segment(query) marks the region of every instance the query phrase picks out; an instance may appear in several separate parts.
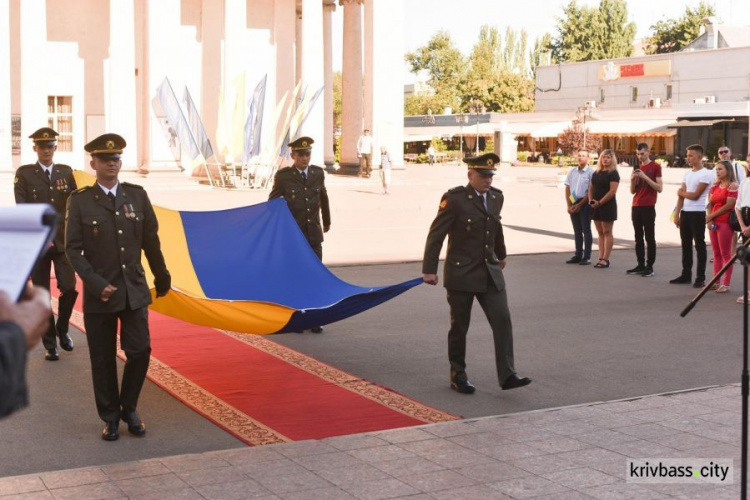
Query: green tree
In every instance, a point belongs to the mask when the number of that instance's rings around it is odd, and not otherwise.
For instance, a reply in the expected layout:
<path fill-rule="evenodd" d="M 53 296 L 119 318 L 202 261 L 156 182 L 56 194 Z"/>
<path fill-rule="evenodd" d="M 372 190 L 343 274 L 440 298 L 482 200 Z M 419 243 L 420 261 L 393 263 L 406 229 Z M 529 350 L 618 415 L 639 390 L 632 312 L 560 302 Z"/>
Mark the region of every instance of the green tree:
<path fill-rule="evenodd" d="M 343 86 L 342 79 L 342 72 L 338 72 L 334 72 L 333 77 L 333 97 L 334 101 L 333 103 L 334 107 L 333 111 L 334 117 L 334 127 L 341 127 L 342 97 L 342 90 Z"/>
<path fill-rule="evenodd" d="M 407 53 L 405 59 L 411 67 L 411 71 L 416 74 L 424 70 L 429 74 L 428 84 L 436 90 L 431 102 L 438 108 L 432 110 L 435 112 L 445 106 L 454 106 L 458 101 L 458 89 L 466 74 L 466 60 L 448 33 L 444 31 L 439 31 L 428 41 L 427 45 L 419 48 L 414 52 Z"/>
<path fill-rule="evenodd" d="M 579 150 L 586 150 L 590 152 L 599 151 L 602 145 L 602 140 L 600 136 L 589 134 L 584 134 L 584 130 L 582 124 L 578 122 L 574 122 L 571 127 L 566 128 L 559 137 L 558 142 L 561 149 L 568 155 L 574 156 Z"/>
<path fill-rule="evenodd" d="M 631 56 L 636 30 L 635 23 L 627 23 L 627 7 L 626 0 L 601 0 L 598 7 L 578 6 L 576 0 L 571 0 L 563 9 L 563 16 L 557 20 L 557 35 L 549 45 L 554 60 L 561 62 L 570 62 L 594 60 Z"/>
<path fill-rule="evenodd" d="M 535 81 L 536 71 L 536 67 L 544 65 L 548 65 L 552 63 L 551 52 L 549 48 L 552 42 L 552 38 L 550 34 L 547 33 L 535 40 L 534 46 L 529 53 L 529 70 L 531 79 Z"/>
<path fill-rule="evenodd" d="M 682 17 L 675 19 L 660 20 L 650 28 L 654 34 L 648 38 L 645 49 L 647 54 L 660 54 L 680 51 L 699 36 L 703 17 L 715 16 L 715 7 L 702 0 L 698 7 L 692 8 L 687 6 Z"/>

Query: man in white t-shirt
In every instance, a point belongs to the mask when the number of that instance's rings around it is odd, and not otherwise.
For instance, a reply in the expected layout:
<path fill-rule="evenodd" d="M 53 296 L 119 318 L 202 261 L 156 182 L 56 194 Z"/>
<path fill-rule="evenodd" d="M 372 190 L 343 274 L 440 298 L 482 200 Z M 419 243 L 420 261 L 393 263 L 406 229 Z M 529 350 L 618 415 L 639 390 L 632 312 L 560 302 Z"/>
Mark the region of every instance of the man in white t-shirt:
<path fill-rule="evenodd" d="M 693 259 L 692 246 L 694 242 L 697 256 L 696 278 L 692 285 L 696 288 L 702 288 L 705 284 L 705 272 L 707 257 L 705 238 L 706 220 L 706 201 L 710 186 L 714 181 L 714 173 L 703 166 L 703 157 L 704 151 L 702 146 L 696 144 L 687 147 L 686 161 L 692 169 L 685 174 L 684 179 L 677 193 L 678 197 L 674 220 L 675 224 L 680 230 L 682 253 L 682 274 L 669 282 L 673 284 L 689 284 L 692 280 L 692 269 Z"/>

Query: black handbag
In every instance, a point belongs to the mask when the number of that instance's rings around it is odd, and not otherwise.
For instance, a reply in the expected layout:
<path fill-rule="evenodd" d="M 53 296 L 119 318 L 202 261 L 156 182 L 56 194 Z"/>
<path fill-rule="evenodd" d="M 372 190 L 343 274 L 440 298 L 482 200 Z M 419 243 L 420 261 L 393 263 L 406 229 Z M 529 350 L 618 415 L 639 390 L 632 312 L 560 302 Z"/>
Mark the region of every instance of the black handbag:
<path fill-rule="evenodd" d="M 730 228 L 734 231 L 738 232 L 741 231 L 741 227 L 738 220 L 736 210 L 732 209 L 730 212 L 729 217 L 729 222 Z"/>

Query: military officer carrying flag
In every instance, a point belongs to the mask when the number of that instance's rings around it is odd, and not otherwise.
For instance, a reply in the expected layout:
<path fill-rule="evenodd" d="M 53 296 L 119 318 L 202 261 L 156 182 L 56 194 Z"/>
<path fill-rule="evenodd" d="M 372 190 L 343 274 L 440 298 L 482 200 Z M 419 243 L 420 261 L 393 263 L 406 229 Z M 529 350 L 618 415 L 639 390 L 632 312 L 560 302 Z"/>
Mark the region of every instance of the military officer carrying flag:
<path fill-rule="evenodd" d="M 504 199 L 501 191 L 491 186 L 499 159 L 497 155 L 491 153 L 463 160 L 468 164 L 468 185 L 454 188 L 444 194 L 439 206 L 438 213 L 429 230 L 423 259 L 423 279 L 427 284 L 438 285 L 437 271 L 440 252 L 447 234 L 448 246 L 444 272 L 444 283 L 450 308 L 451 324 L 448 336 L 451 388 L 459 393 L 470 394 L 475 393 L 475 386 L 467 379 L 465 358 L 466 340 L 474 297 L 478 300 L 492 328 L 494 342 L 498 380 L 503 390 L 518 388 L 532 383 L 529 378 L 517 376 L 514 366 L 512 328 L 503 271 L 506 263 L 506 251 L 500 215 Z"/>
<path fill-rule="evenodd" d="M 151 351 L 148 320 L 148 305 L 153 301 L 140 258 L 144 252 L 153 275 L 157 298 L 166 295 L 171 288 L 171 279 L 161 251 L 156 216 L 148 196 L 141 186 L 119 181 L 118 176 L 122 163 L 119 157 L 127 143 L 117 134 L 104 134 L 86 145 L 84 149 L 92 155 L 90 165 L 96 174 L 97 184 L 74 191 L 67 208 L 66 251 L 69 259 L 84 284 L 84 323 L 88 339 L 96 406 L 100 417 L 106 423 L 101 438 L 110 442 L 119 438 L 119 420 L 125 421 L 131 434 L 142 437 L 147 429 L 136 411 L 139 395 L 147 373 Z M 121 387 L 118 387 L 116 352 L 118 321 L 120 325 L 121 346 L 127 356 Z"/>
<path fill-rule="evenodd" d="M 50 272 L 53 264 L 60 294 L 59 301 L 58 319 L 55 324 L 54 316 L 50 316 L 49 324 L 43 339 L 46 360 L 53 361 L 58 360 L 57 339 L 59 338 L 60 348 L 71 352 L 75 346 L 69 332 L 69 321 L 77 295 L 75 274 L 65 254 L 64 245 L 64 235 L 65 231 L 64 216 L 67 201 L 71 193 L 77 188 L 72 168 L 66 165 L 53 163 L 53 159 L 57 146 L 57 132 L 49 127 L 39 129 L 29 136 L 33 140 L 38 162 L 18 167 L 14 181 L 14 192 L 16 203 L 47 203 L 52 205 L 60 216 L 55 239 L 32 273 L 31 279 L 34 284 L 50 290 Z"/>

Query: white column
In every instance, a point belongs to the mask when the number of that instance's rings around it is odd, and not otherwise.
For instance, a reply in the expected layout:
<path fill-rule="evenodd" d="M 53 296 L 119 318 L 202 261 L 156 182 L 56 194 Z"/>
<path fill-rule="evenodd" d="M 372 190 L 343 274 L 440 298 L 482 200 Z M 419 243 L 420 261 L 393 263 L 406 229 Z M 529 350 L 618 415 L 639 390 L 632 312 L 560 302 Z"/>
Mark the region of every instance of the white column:
<path fill-rule="evenodd" d="M 0 66 L 3 70 L 0 73 L 0 171 L 9 171 L 13 169 L 12 164 L 11 104 L 10 83 L 11 85 L 10 72 L 11 65 L 10 58 L 10 9 L 9 0 L 0 0 Z"/>
<path fill-rule="evenodd" d="M 334 125 L 333 116 L 334 108 L 333 85 L 332 44 L 332 12 L 336 9 L 336 4 L 334 0 L 324 0 L 323 7 L 323 70 L 324 82 L 323 105 L 324 120 L 323 121 L 323 156 L 326 167 L 331 167 L 334 163 Z"/>
<path fill-rule="evenodd" d="M 47 65 L 46 60 L 46 35 L 47 31 L 46 14 L 46 0 L 23 0 L 20 5 L 21 82 L 21 164 L 36 162 L 36 155 L 31 146 L 31 142 L 28 136 L 40 127 L 48 126 L 48 117 L 46 80 L 40 77 Z"/>
<path fill-rule="evenodd" d="M 374 5 L 374 0 L 364 0 L 363 41 L 363 60 L 364 64 L 363 79 L 363 114 L 364 128 L 370 130 L 374 138 L 374 142 L 377 143 L 377 130 L 374 129 L 373 116 L 374 80 L 375 76 L 373 64 L 374 64 L 374 30 L 375 26 Z"/>
<path fill-rule="evenodd" d="M 276 86 L 276 100 L 273 105 L 274 107 L 281 100 L 285 93 L 292 94 L 294 90 L 296 81 L 295 72 L 295 46 L 294 42 L 295 32 L 295 0 L 275 0 L 274 5 L 274 18 L 273 37 L 276 47 L 276 62 L 275 66 Z M 286 129 L 282 130 L 283 116 L 276 124 L 276 137 L 286 134 Z M 269 84 L 273 81 L 269 77 Z"/>
<path fill-rule="evenodd" d="M 323 87 L 324 81 L 323 19 L 323 5 L 321 0 L 302 0 L 302 51 L 301 55 L 302 63 L 301 79 L 308 87 L 309 98 Z M 310 111 L 300 133 L 310 137 L 316 142 L 312 150 L 311 163 L 320 166 L 324 165 L 324 98 L 321 94 Z"/>
<path fill-rule="evenodd" d="M 134 15 L 135 42 L 137 47 L 135 51 L 136 85 L 136 107 L 137 153 L 137 169 L 139 173 L 146 174 L 150 172 L 151 156 L 151 109 L 150 82 L 150 60 L 149 53 L 150 49 L 149 22 L 149 0 L 136 0 L 136 8 Z"/>
<path fill-rule="evenodd" d="M 105 121 L 107 130 L 119 134 L 125 138 L 128 144 L 123 153 L 123 168 L 134 171 L 138 166 L 139 137 L 136 131 L 136 119 L 137 115 L 136 100 L 136 80 L 134 75 L 135 61 L 135 31 L 134 8 L 133 0 L 110 0 L 110 41 L 107 78 L 105 86 Z"/>
<path fill-rule="evenodd" d="M 371 26 L 371 36 L 366 36 L 366 51 L 372 55 L 365 58 L 366 63 L 369 58 L 372 62 L 371 69 L 366 69 L 365 118 L 365 124 L 370 126 L 377 147 L 383 146 L 387 147 L 393 166 L 403 166 L 403 130 L 404 116 L 403 71 L 393 69 L 403 67 L 404 39 L 404 27 L 403 4 L 402 0 L 366 0 L 366 15 L 371 13 L 371 19 L 366 19 L 365 26 Z M 379 149 L 374 156 L 379 160 Z"/>
<path fill-rule="evenodd" d="M 342 170 L 352 173 L 357 171 L 359 162 L 357 157 L 356 144 L 359 137 L 363 132 L 362 55 L 362 32 L 361 28 L 362 14 L 362 0 L 340 0 L 340 4 L 344 6 L 343 67 L 341 160 Z M 399 68 L 404 64 L 400 63 Z"/>

